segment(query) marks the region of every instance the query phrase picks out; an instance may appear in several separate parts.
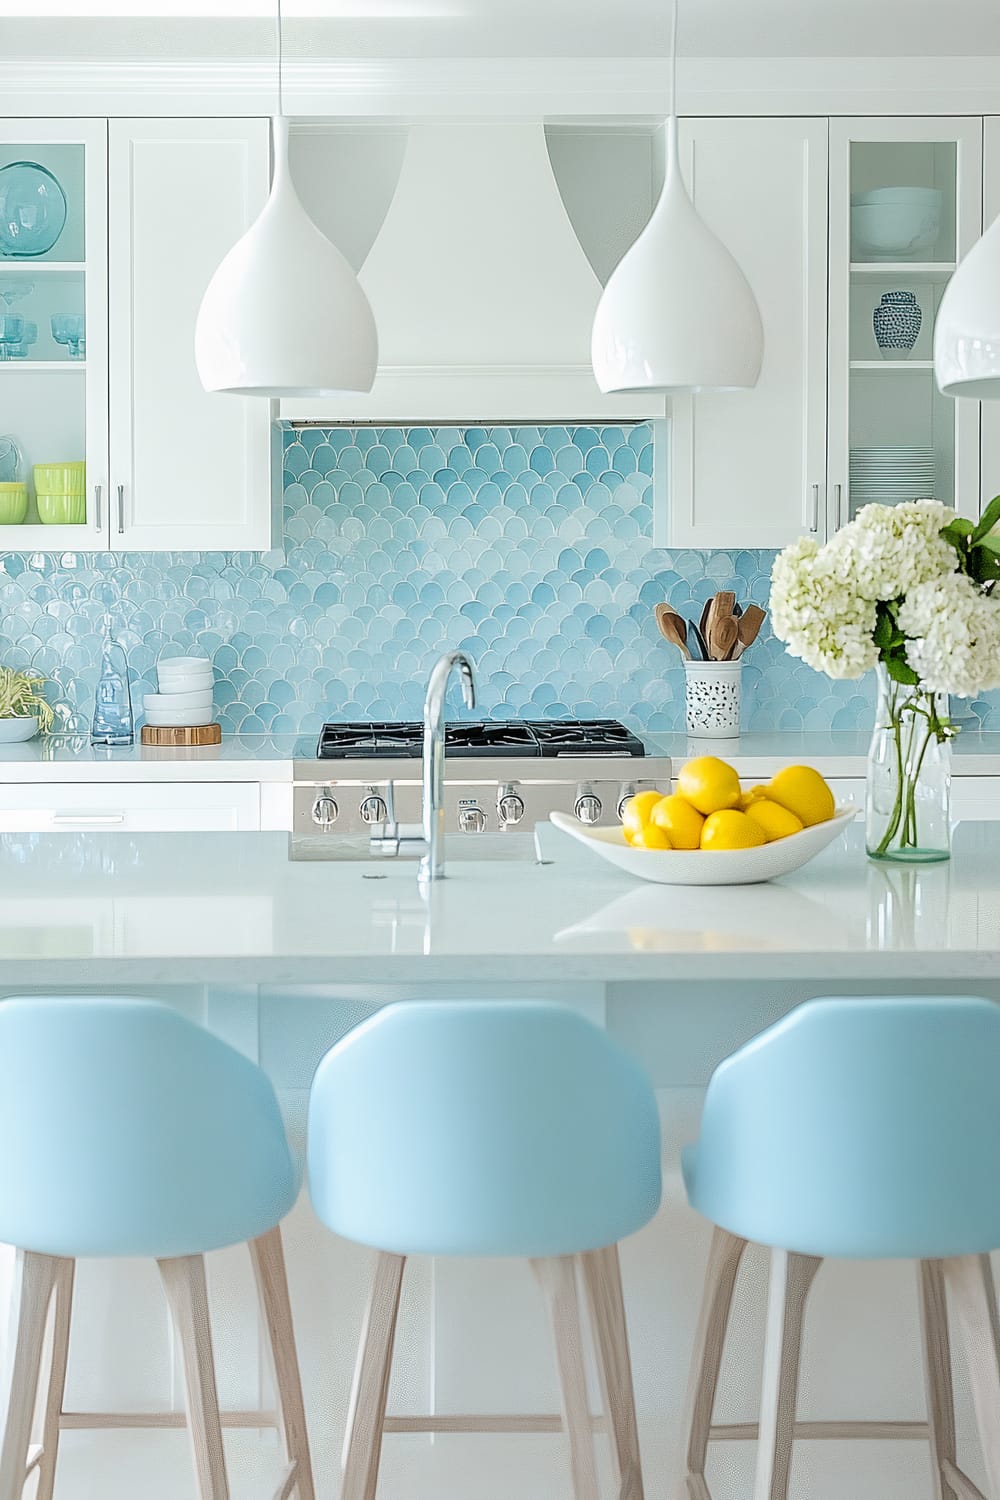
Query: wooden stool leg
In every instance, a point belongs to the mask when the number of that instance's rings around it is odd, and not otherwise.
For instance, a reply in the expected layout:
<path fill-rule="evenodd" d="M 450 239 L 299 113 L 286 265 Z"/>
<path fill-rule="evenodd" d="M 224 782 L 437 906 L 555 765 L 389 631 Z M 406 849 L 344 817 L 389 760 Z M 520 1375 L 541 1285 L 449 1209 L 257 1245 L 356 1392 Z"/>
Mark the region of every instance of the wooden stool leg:
<path fill-rule="evenodd" d="M 973 1402 L 987 1477 L 990 1500 L 1000 1500 L 1000 1331 L 995 1290 L 989 1256 L 970 1255 L 941 1261 L 944 1280 L 960 1329 L 969 1373 Z"/>
<path fill-rule="evenodd" d="M 212 1345 L 204 1262 L 202 1255 L 160 1259 L 158 1263 L 181 1346 L 185 1374 L 188 1420 L 198 1484 L 200 1500 L 230 1500 L 225 1465 Z"/>
<path fill-rule="evenodd" d="M 271 1352 L 287 1459 L 296 1465 L 295 1491 L 300 1500 L 314 1500 L 315 1494 L 302 1391 L 280 1228 L 276 1227 L 268 1233 L 250 1242 L 249 1248 Z"/>
<path fill-rule="evenodd" d="M 945 1288 L 941 1261 L 925 1260 L 917 1263 L 927 1407 L 935 1500 L 953 1500 L 953 1491 L 947 1481 L 943 1467 L 946 1462 L 954 1465 L 956 1461 L 956 1433 L 950 1345 Z"/>
<path fill-rule="evenodd" d="M 0 1456 L 0 1500 L 20 1500 L 25 1483 L 27 1462 L 49 1305 L 61 1262 L 56 1258 L 22 1250 L 18 1255 L 20 1282 L 17 1329 L 11 1374 L 5 1431 Z"/>
<path fill-rule="evenodd" d="M 604 1405 L 610 1426 L 619 1484 L 618 1500 L 644 1500 L 633 1382 L 618 1247 L 613 1246 L 579 1256 L 597 1349 Z"/>
<path fill-rule="evenodd" d="M 598 1495 L 592 1426 L 587 1392 L 574 1257 L 564 1256 L 531 1261 L 542 1288 L 548 1307 L 558 1364 L 564 1425 L 569 1439 L 574 1500 L 598 1500 Z"/>
<path fill-rule="evenodd" d="M 804 1310 L 809 1289 L 821 1263 L 820 1259 L 775 1249 L 771 1253 L 771 1262 L 756 1472 L 753 1500 L 787 1500 L 794 1429 Z"/>
<path fill-rule="evenodd" d="M 345 1443 L 341 1500 L 375 1500 L 394 1342 L 405 1258 L 387 1253 L 378 1253 L 360 1341 L 350 1405 Z"/>
<path fill-rule="evenodd" d="M 42 1433 L 42 1454 L 38 1467 L 39 1475 L 35 1500 L 53 1500 L 53 1496 L 60 1435 L 60 1418 L 63 1408 L 69 1345 L 75 1264 L 72 1259 L 61 1259 L 57 1264 L 55 1279 L 55 1311 L 51 1363 L 47 1388 Z"/>
<path fill-rule="evenodd" d="M 691 1364 L 684 1431 L 686 1435 L 686 1482 L 690 1500 L 704 1500 L 707 1490 L 704 1477 L 712 1419 L 736 1279 L 747 1242 L 716 1226 L 713 1232 L 706 1271 L 704 1289 Z"/>

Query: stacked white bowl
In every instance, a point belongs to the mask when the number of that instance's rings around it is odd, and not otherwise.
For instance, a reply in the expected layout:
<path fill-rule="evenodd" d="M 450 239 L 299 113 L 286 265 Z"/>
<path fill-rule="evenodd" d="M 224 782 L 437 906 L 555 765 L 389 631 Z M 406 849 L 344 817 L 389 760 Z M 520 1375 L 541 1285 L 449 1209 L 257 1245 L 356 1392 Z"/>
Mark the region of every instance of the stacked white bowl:
<path fill-rule="evenodd" d="M 164 657 L 157 662 L 158 694 L 145 694 L 144 703 L 147 724 L 156 727 L 199 727 L 212 723 L 214 714 L 213 701 L 214 675 L 211 663 L 206 657 Z"/>

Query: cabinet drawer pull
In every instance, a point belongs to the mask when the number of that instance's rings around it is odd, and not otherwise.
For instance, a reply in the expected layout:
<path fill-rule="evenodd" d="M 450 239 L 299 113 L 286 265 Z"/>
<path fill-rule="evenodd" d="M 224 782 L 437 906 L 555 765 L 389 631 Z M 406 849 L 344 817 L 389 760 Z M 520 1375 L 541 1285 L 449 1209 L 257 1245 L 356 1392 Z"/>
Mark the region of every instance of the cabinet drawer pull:
<path fill-rule="evenodd" d="M 95 529 L 99 532 L 103 531 L 102 516 L 102 485 L 98 484 L 94 486 L 95 508 Z"/>
<path fill-rule="evenodd" d="M 118 534 L 124 534 L 125 528 L 124 501 L 124 485 L 120 484 L 117 487 L 118 515 Z"/>
<path fill-rule="evenodd" d="M 820 486 L 817 482 L 810 486 L 810 496 L 808 512 L 806 523 L 808 531 L 812 533 L 818 532 L 819 526 L 820 494 Z"/>
<path fill-rule="evenodd" d="M 54 813 L 51 820 L 55 824 L 85 823 L 104 824 L 121 824 L 125 822 L 126 816 L 124 812 L 107 813 L 67 812 L 65 813 Z"/>
<path fill-rule="evenodd" d="M 836 524 L 838 528 L 846 524 L 848 517 L 845 513 L 847 508 L 845 501 L 844 487 L 840 482 L 834 485 L 834 492 L 835 502 L 834 509 Z"/>

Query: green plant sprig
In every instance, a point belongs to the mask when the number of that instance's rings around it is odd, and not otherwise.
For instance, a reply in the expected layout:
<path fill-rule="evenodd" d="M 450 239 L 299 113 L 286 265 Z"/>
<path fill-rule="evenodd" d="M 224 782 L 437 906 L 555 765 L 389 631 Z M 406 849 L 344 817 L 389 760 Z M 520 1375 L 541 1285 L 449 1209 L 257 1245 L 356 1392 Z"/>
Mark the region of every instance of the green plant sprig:
<path fill-rule="evenodd" d="M 48 679 L 42 675 L 19 671 L 0 666 L 0 718 L 18 718 L 37 717 L 41 733 L 49 733 L 55 717 L 52 708 L 39 691 Z"/>
<path fill-rule="evenodd" d="M 1000 496 L 996 496 L 989 504 L 977 524 L 963 517 L 958 517 L 941 530 L 940 536 L 955 548 L 960 569 L 991 595 L 1000 577 L 1000 534 L 996 530 L 1000 520 Z"/>

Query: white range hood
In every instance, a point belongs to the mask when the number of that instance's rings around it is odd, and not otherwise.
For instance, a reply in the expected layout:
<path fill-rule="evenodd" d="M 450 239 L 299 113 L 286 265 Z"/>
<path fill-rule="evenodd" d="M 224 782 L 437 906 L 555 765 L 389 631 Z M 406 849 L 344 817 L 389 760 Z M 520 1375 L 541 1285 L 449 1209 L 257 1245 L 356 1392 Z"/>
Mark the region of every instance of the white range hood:
<path fill-rule="evenodd" d="M 568 218 L 551 165 L 541 121 L 416 123 L 410 129 L 400 175 L 391 204 L 358 277 L 373 307 L 379 338 L 379 369 L 371 394 L 281 402 L 282 419 L 417 423 L 622 419 L 663 414 L 663 399 L 643 395 L 605 396 L 598 389 L 590 364 L 591 327 L 601 287 Z"/>

